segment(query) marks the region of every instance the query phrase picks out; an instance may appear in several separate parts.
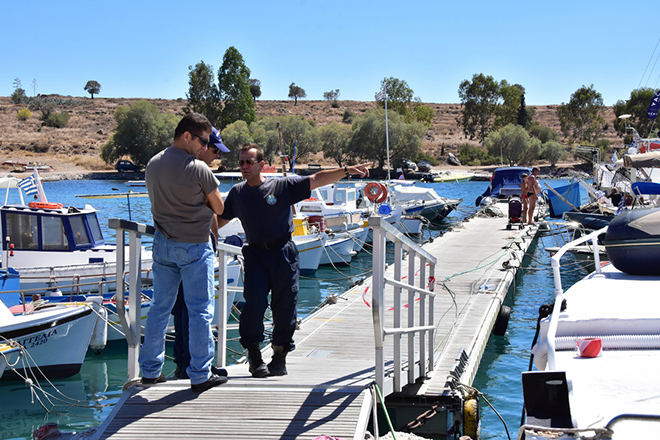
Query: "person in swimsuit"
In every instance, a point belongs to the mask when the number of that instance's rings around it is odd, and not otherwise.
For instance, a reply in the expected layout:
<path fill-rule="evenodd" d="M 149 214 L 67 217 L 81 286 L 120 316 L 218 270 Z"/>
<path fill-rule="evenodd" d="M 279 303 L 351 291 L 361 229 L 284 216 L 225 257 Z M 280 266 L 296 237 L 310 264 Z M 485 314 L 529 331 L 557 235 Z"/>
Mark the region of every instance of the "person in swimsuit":
<path fill-rule="evenodd" d="M 528 199 L 528 191 L 527 187 L 528 173 L 522 173 L 521 177 L 522 179 L 520 187 L 521 187 L 521 191 L 522 209 L 521 220 L 524 224 L 527 217 Z"/>
<path fill-rule="evenodd" d="M 527 188 L 528 210 L 528 224 L 533 224 L 533 219 L 536 203 L 538 199 L 538 195 L 541 191 L 540 185 L 538 182 L 537 177 L 540 172 L 539 168 L 535 167 L 532 169 L 532 173 L 527 179 Z"/>

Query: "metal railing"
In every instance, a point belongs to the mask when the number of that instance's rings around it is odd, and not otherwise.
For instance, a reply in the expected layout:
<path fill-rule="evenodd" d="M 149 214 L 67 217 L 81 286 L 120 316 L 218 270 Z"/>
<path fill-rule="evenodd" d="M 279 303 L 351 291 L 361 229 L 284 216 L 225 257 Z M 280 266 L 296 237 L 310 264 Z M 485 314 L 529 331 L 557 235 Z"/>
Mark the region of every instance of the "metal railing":
<path fill-rule="evenodd" d="M 566 244 L 551 258 L 551 264 L 553 273 L 555 292 L 554 312 L 551 315 L 546 339 L 548 343 L 548 370 L 556 370 L 556 342 L 555 338 L 558 326 L 561 307 L 564 297 L 564 293 L 561 281 L 560 265 L 560 261 L 563 255 L 569 250 L 583 243 L 591 241 L 595 268 L 595 273 L 602 273 L 598 242 L 598 236 L 606 232 L 609 227 L 605 227 Z"/>
<path fill-rule="evenodd" d="M 118 285 L 116 296 L 117 313 L 125 333 L 128 346 L 128 382 L 139 379 L 140 370 L 138 361 L 142 331 L 141 326 L 141 264 L 142 235 L 153 236 L 155 230 L 152 226 L 120 219 L 109 219 L 108 227 L 117 230 L 117 273 L 128 273 L 127 289 L 123 289 Z M 226 366 L 227 326 L 227 311 L 229 306 L 227 298 L 227 256 L 241 254 L 241 248 L 223 243 L 219 243 L 217 257 L 219 282 L 215 313 L 218 319 L 217 366 Z M 125 256 L 126 234 L 128 234 L 129 257 L 127 262 Z M 125 293 L 128 289 L 128 312 L 125 305 Z"/>
<path fill-rule="evenodd" d="M 387 394 L 401 391 L 404 385 L 402 377 L 407 369 L 406 384 L 413 384 L 418 379 L 434 369 L 434 340 L 436 324 L 434 313 L 434 295 L 436 258 L 392 226 L 380 216 L 370 216 L 368 223 L 373 231 L 373 272 L 372 313 L 374 328 L 376 355 L 375 363 L 376 383 Z M 385 299 L 386 285 L 393 286 L 392 317 L 392 328 L 385 325 Z M 387 239 L 394 243 L 393 279 L 386 277 L 386 247 Z M 408 252 L 407 265 L 408 272 L 406 276 L 402 276 L 403 256 L 404 249 Z M 387 337 L 391 337 L 392 359 L 385 359 Z M 385 367 L 391 363 L 393 380 L 386 381 Z M 407 290 L 407 309 L 402 302 L 402 293 Z M 407 336 L 407 353 L 403 352 L 403 336 Z M 406 319 L 402 315 L 402 310 L 407 310 Z M 419 259 L 418 276 L 415 264 Z M 419 294 L 419 302 L 415 300 L 415 294 Z M 416 278 L 419 285 L 415 286 Z M 407 283 L 403 281 L 407 276 Z"/>

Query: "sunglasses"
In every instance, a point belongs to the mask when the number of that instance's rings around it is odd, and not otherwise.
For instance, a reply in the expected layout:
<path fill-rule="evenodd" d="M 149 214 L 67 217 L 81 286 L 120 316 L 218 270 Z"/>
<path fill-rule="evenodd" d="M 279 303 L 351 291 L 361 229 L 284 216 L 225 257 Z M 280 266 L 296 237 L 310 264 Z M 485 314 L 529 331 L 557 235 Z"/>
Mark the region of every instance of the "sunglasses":
<path fill-rule="evenodd" d="M 190 132 L 188 133 L 190 133 L 198 138 L 201 145 L 203 146 L 207 146 L 209 143 L 210 142 L 209 139 L 204 138 L 194 133 Z"/>
<path fill-rule="evenodd" d="M 238 161 L 239 166 L 248 165 L 252 166 L 258 162 L 256 159 L 252 158 L 251 159 L 239 160 Z"/>

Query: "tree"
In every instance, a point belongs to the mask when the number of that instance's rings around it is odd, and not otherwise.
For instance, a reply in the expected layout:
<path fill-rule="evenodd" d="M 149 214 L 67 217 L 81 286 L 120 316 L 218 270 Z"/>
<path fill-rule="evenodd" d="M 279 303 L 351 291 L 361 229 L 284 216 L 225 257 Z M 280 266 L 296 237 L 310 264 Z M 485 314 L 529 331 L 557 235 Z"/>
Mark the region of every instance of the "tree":
<path fill-rule="evenodd" d="M 524 87 L 518 84 L 513 85 L 509 85 L 506 80 L 502 80 L 500 83 L 498 88 L 500 97 L 495 108 L 496 117 L 493 125 L 493 129 L 497 129 L 505 126 L 509 124 L 516 124 L 518 120 L 518 116 L 521 105 L 521 99 L 524 95 Z"/>
<path fill-rule="evenodd" d="M 613 108 L 616 117 L 612 124 L 620 136 L 627 136 L 625 141 L 629 144 L 632 140 L 632 132 L 626 130 L 626 126 L 631 126 L 635 128 L 642 137 L 651 136 L 650 130 L 653 125 L 654 120 L 647 117 L 647 111 L 655 93 L 655 90 L 650 88 L 640 88 L 632 91 L 629 99 L 625 101 L 621 100 L 617 101 Z M 619 115 L 630 114 L 630 118 L 626 119 L 619 119 Z"/>
<path fill-rule="evenodd" d="M 262 92 L 261 91 L 261 84 L 260 80 L 256 79 L 249 79 L 250 91 L 251 94 L 253 98 L 253 100 L 256 104 L 256 99 L 260 97 Z"/>
<path fill-rule="evenodd" d="M 320 143 L 324 158 L 334 160 L 338 166 L 342 166 L 347 163 L 350 156 L 350 152 L 349 148 L 352 134 L 352 130 L 350 126 L 336 122 L 331 122 L 330 124 L 320 127 L 319 132 Z"/>
<path fill-rule="evenodd" d="M 234 46 L 227 49 L 223 58 L 223 62 L 218 73 L 218 85 L 219 97 L 224 106 L 222 110 L 219 124 L 221 129 L 238 120 L 242 120 L 249 124 L 256 120 L 255 103 L 252 95 L 250 91 L 250 70 L 245 64 L 242 56 Z"/>
<path fill-rule="evenodd" d="M 593 142 L 599 137 L 603 130 L 604 120 L 602 115 L 604 111 L 603 99 L 601 94 L 595 90 L 593 84 L 589 87 L 583 86 L 571 95 L 571 99 L 567 104 L 562 103 L 557 110 L 557 114 L 559 119 L 562 132 L 565 136 L 571 136 L 580 142 Z"/>
<path fill-rule="evenodd" d="M 171 145 L 175 129 L 180 119 L 177 115 L 160 113 L 158 107 L 146 101 L 138 101 L 130 107 L 120 106 L 115 110 L 114 117 L 117 123 L 115 131 L 107 143 L 101 147 L 101 158 L 107 163 L 112 163 L 124 156 L 128 156 L 138 165 L 145 166 L 152 156 Z"/>
<path fill-rule="evenodd" d="M 564 147 L 558 141 L 552 140 L 543 144 L 541 156 L 544 159 L 550 162 L 553 167 L 560 161 L 566 157 L 567 153 Z"/>
<path fill-rule="evenodd" d="M 215 76 L 212 66 L 201 61 L 193 67 L 189 65 L 189 89 L 186 95 L 188 103 L 184 110 L 186 113 L 191 112 L 196 112 L 205 115 L 214 126 L 218 126 L 220 122 L 221 104 L 218 90 L 215 84 Z"/>
<path fill-rule="evenodd" d="M 385 114 L 384 109 L 375 109 L 366 112 L 355 119 L 352 128 L 353 132 L 349 149 L 352 157 L 361 158 L 366 161 L 373 161 L 377 163 L 378 169 L 382 170 L 387 160 L 387 149 L 385 133 Z M 396 112 L 388 112 L 390 163 L 395 163 L 404 158 L 417 157 L 422 145 L 422 137 L 425 131 L 424 125 L 418 122 L 406 123 L 401 115 Z"/>
<path fill-rule="evenodd" d="M 501 157 L 505 158 L 510 166 L 520 162 L 523 158 L 528 162 L 532 162 L 539 157 L 527 152 L 533 146 L 537 151 L 537 155 L 540 148 L 540 142 L 536 139 L 533 141 L 523 127 L 513 124 L 508 125 L 489 134 L 485 140 L 485 144 L 488 150 L 489 154 L 495 157 Z"/>
<path fill-rule="evenodd" d="M 520 105 L 518 110 L 517 119 L 517 124 L 524 128 L 528 128 L 531 123 L 531 116 L 526 107 L 525 98 L 524 92 L 520 97 Z"/>
<path fill-rule="evenodd" d="M 91 80 L 86 83 L 84 90 L 88 92 L 91 96 L 91 99 L 93 99 L 95 94 L 99 94 L 101 87 L 100 83 L 94 80 Z"/>
<path fill-rule="evenodd" d="M 434 114 L 434 110 L 430 107 L 422 104 L 420 97 L 413 98 L 414 93 L 405 80 L 389 77 L 391 78 L 384 78 L 381 82 L 381 90 L 386 90 L 387 94 L 388 110 L 393 110 L 403 116 L 405 121 L 409 123 L 415 121 L 419 121 L 429 126 Z M 384 108 L 384 101 L 379 101 L 378 106 Z"/>
<path fill-rule="evenodd" d="M 11 96 L 11 102 L 15 104 L 20 104 L 26 101 L 27 97 L 25 91 L 22 87 L 21 79 L 15 78 L 13 82 L 14 90 Z"/>
<path fill-rule="evenodd" d="M 288 97 L 290 98 L 294 98 L 294 106 L 298 104 L 297 103 L 298 98 L 305 98 L 306 94 L 305 90 L 300 87 L 295 85 L 296 84 L 292 82 L 289 87 L 289 92 Z"/>
<path fill-rule="evenodd" d="M 338 105 L 337 100 L 340 94 L 339 88 L 328 92 L 324 92 L 323 95 L 324 99 L 328 101 L 332 101 L 332 107 L 338 107 Z"/>
<path fill-rule="evenodd" d="M 238 152 L 241 145 L 250 142 L 254 142 L 254 140 L 248 125 L 245 121 L 239 120 L 227 126 L 221 133 L 223 143 L 230 149 L 231 153 L 227 153 L 222 156 L 222 166 L 229 168 L 238 166 Z"/>
<path fill-rule="evenodd" d="M 460 84 L 458 92 L 462 108 L 460 117 L 456 119 L 457 123 L 462 126 L 465 136 L 472 140 L 476 138 L 483 142 L 491 130 L 496 107 L 500 98 L 499 84 L 494 80 L 492 76 L 486 76 L 481 73 L 473 75 L 472 82 L 465 80 Z"/>

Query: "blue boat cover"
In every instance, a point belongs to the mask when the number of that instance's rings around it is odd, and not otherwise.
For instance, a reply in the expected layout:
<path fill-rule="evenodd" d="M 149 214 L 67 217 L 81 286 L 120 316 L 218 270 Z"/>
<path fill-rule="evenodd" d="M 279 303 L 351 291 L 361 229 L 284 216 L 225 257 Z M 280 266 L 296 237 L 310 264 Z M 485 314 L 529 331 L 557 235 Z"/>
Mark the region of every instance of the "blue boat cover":
<path fill-rule="evenodd" d="M 495 170 L 490 182 L 490 184 L 486 190 L 481 196 L 477 198 L 475 205 L 478 206 L 484 197 L 503 198 L 507 198 L 513 195 L 521 196 L 520 186 L 522 181 L 522 174 L 524 173 L 531 174 L 531 169 L 527 167 L 508 167 L 504 168 L 499 168 Z"/>
<path fill-rule="evenodd" d="M 550 218 L 561 218 L 564 212 L 570 211 L 574 210 L 570 205 L 557 196 L 554 192 L 548 190 L 544 191 L 550 207 Z M 581 189 L 578 181 L 571 184 L 554 188 L 553 189 L 571 204 L 576 207 L 579 207 L 581 203 Z"/>

